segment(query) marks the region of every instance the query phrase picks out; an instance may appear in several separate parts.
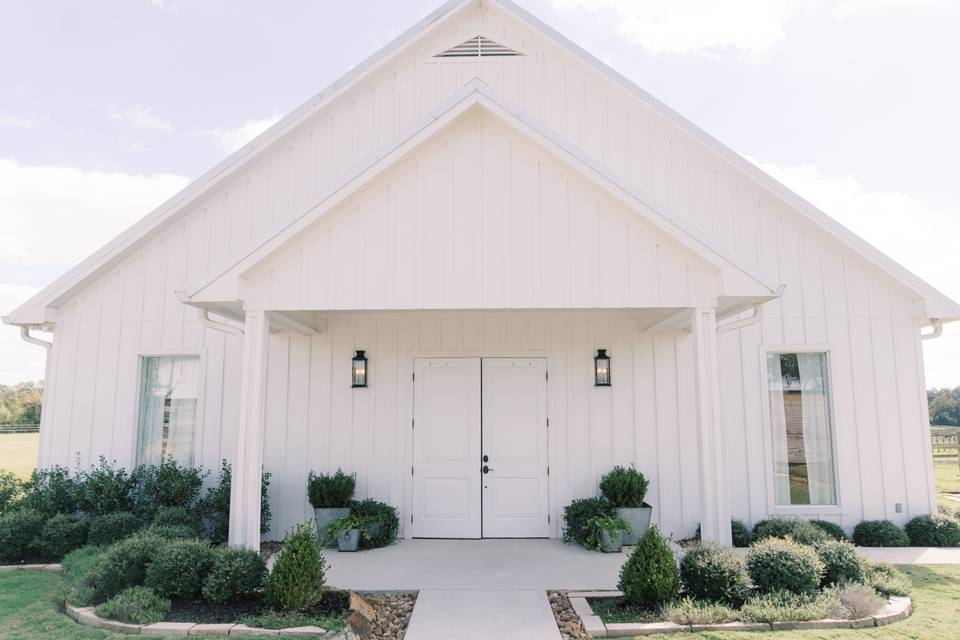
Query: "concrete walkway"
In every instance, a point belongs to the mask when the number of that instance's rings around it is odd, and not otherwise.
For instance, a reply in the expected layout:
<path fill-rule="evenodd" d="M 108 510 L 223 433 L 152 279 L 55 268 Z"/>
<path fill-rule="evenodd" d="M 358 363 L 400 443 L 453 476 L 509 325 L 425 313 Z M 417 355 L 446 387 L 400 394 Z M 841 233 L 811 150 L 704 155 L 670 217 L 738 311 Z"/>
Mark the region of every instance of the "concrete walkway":
<path fill-rule="evenodd" d="M 495 639 L 560 640 L 561 636 L 544 590 L 421 590 L 419 595 L 405 636 L 405 640 L 491 640 Z"/>

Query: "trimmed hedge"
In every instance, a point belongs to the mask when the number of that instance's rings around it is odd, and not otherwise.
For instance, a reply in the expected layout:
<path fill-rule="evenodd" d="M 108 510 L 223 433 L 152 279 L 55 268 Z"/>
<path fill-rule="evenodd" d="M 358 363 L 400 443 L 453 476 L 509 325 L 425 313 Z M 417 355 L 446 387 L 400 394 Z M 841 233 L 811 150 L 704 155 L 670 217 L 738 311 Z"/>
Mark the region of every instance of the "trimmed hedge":
<path fill-rule="evenodd" d="M 36 556 L 40 551 L 36 546 L 44 524 L 44 516 L 36 510 L 22 509 L 15 511 L 10 511 L 0 517 L 0 561 L 17 562 Z"/>
<path fill-rule="evenodd" d="M 917 516 L 909 521 L 905 526 L 905 532 L 912 546 L 949 547 L 960 546 L 960 522 L 948 517 L 934 514 Z"/>
<path fill-rule="evenodd" d="M 831 537 L 814 524 L 804 520 L 781 518 L 773 518 L 759 521 L 753 527 L 753 539 L 757 541 L 767 538 L 783 538 L 790 537 L 799 544 L 812 545 L 825 540 Z"/>
<path fill-rule="evenodd" d="M 85 516 L 70 514 L 60 514 L 46 521 L 37 540 L 37 546 L 43 558 L 59 560 L 72 551 L 85 545 L 87 540 L 89 521 Z"/>
<path fill-rule="evenodd" d="M 320 543 L 313 523 L 308 521 L 299 525 L 285 536 L 283 546 L 265 583 L 264 600 L 275 609 L 282 611 L 294 611 L 307 608 L 317 603 L 322 597 L 325 584 L 326 562 L 322 555 Z"/>
<path fill-rule="evenodd" d="M 202 596 L 210 602 L 221 603 L 248 598 L 259 592 L 262 588 L 267 571 L 265 563 L 261 556 L 253 550 L 221 547 L 214 550 L 214 562 L 211 570 L 204 580 L 202 588 Z"/>
<path fill-rule="evenodd" d="M 824 567 L 824 572 L 821 583 L 824 586 L 840 585 L 850 583 L 861 583 L 865 580 L 864 561 L 853 544 L 846 541 L 835 540 L 831 539 L 820 543 L 814 547 Z"/>
<path fill-rule="evenodd" d="M 129 587 L 143 584 L 147 569 L 157 554 L 161 552 L 168 543 L 165 539 L 146 533 L 141 533 L 122 540 L 109 547 L 93 568 L 84 578 L 80 585 L 89 589 L 91 602 L 98 603 L 113 597 Z"/>
<path fill-rule="evenodd" d="M 615 516 L 615 509 L 611 503 L 604 498 L 594 498 L 574 499 L 564 510 L 564 517 L 565 525 L 563 533 L 564 542 L 575 542 L 583 546 L 587 544 L 590 532 L 589 521 L 596 517 Z"/>
<path fill-rule="evenodd" d="M 907 535 L 903 530 L 890 520 L 861 521 L 853 530 L 853 540 L 856 545 L 868 547 L 903 547 L 911 545 Z"/>
<path fill-rule="evenodd" d="M 162 621 L 171 610 L 171 601 L 156 594 L 152 589 L 142 586 L 134 586 L 125 590 L 96 608 L 96 614 L 101 617 L 134 624 L 152 624 Z"/>
<path fill-rule="evenodd" d="M 816 593 L 821 582 L 825 568 L 814 549 L 789 539 L 767 538 L 754 544 L 747 556 L 746 561 L 748 571 L 757 592 L 766 593 L 785 591 L 800 595 L 810 595 Z"/>
<path fill-rule="evenodd" d="M 746 599 L 749 589 L 749 579 L 745 563 L 736 552 L 708 543 L 701 543 L 689 549 L 681 561 L 679 568 L 680 578 L 686 594 L 698 599 L 721 603 L 738 607 Z"/>
<path fill-rule="evenodd" d="M 88 543 L 94 545 L 109 545 L 131 536 L 142 528 L 142 521 L 130 512 L 116 512 L 95 517 L 90 523 L 88 537 Z"/>
<path fill-rule="evenodd" d="M 650 609 L 669 603 L 677 598 L 680 584 L 678 568 L 670 548 L 655 526 L 650 526 L 642 536 L 630 557 L 620 571 L 618 586 L 628 601 L 635 606 Z"/>
<path fill-rule="evenodd" d="M 180 539 L 168 541 L 155 555 L 145 572 L 144 585 L 152 589 L 162 596 L 183 599 L 194 598 L 200 594 L 203 584 L 214 563 L 214 554 L 208 543 L 197 539 Z"/>

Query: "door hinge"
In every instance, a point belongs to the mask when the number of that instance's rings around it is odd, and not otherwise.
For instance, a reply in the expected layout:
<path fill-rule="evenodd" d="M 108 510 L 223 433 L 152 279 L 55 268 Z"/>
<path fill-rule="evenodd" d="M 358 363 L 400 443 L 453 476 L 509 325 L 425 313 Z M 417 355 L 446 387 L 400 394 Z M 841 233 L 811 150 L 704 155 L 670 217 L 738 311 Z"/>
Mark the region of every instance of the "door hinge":
<path fill-rule="evenodd" d="M 551 518 L 549 514 L 548 513 L 547 519 L 548 517 L 548 524 L 550 524 L 551 520 Z"/>
<path fill-rule="evenodd" d="M 545 380 L 549 381 L 549 373 L 547 372 L 545 372 Z"/>
<path fill-rule="evenodd" d="M 546 418 L 546 425 L 548 429 L 550 425 L 550 423 L 549 418 Z"/>
<path fill-rule="evenodd" d="M 411 514 L 410 519 L 411 524 L 413 524 L 414 520 L 414 518 L 413 514 Z"/>
<path fill-rule="evenodd" d="M 412 378 L 411 378 L 414 382 L 415 380 L 415 372 L 412 372 Z"/>
<path fill-rule="evenodd" d="M 548 465 L 547 470 L 547 474 L 549 477 L 550 473 L 550 468 Z"/>
<path fill-rule="evenodd" d="M 415 428 L 415 418 L 411 418 L 411 427 L 412 429 Z"/>
<path fill-rule="evenodd" d="M 414 474 L 414 466 L 411 466 L 411 476 L 415 475 Z"/>

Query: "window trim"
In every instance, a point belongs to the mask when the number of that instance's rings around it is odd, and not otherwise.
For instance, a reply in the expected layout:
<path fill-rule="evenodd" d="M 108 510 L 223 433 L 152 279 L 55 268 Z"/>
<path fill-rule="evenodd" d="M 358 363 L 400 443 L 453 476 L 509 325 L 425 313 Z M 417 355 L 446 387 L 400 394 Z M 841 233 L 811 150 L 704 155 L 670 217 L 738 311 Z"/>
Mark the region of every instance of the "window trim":
<path fill-rule="evenodd" d="M 129 443 L 130 457 L 133 469 L 140 464 L 138 443 L 139 439 L 143 376 L 144 370 L 144 359 L 152 357 L 174 357 L 179 356 L 199 358 L 199 383 L 197 403 L 197 421 L 192 450 L 193 461 L 192 466 L 197 467 L 202 467 L 201 460 L 204 420 L 206 376 L 206 348 L 192 349 L 162 348 L 139 352 L 136 356 L 137 360 L 135 386 L 136 390 L 132 420 L 132 432 Z"/>
<path fill-rule="evenodd" d="M 841 455 L 837 431 L 835 386 L 832 368 L 832 348 L 830 344 L 760 344 L 759 354 L 764 454 L 764 470 L 767 510 L 770 515 L 788 515 L 806 516 L 829 515 L 839 516 L 846 514 L 845 505 L 839 471 L 839 462 Z M 767 355 L 772 353 L 823 353 L 826 359 L 827 385 L 829 396 L 829 416 L 831 423 L 831 443 L 833 454 L 833 472 L 835 487 L 836 505 L 776 505 L 775 494 L 772 423 L 770 413 Z"/>

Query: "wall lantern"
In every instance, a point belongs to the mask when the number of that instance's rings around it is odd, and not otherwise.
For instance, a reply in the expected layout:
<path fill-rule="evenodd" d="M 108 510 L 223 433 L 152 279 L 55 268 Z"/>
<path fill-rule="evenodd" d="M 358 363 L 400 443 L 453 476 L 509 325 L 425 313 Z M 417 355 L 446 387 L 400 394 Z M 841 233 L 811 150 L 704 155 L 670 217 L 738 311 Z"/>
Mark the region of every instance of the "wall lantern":
<path fill-rule="evenodd" d="M 364 350 L 357 350 L 355 355 L 352 360 L 352 388 L 358 388 L 367 387 L 367 360 Z"/>
<path fill-rule="evenodd" d="M 606 349 L 598 349 L 596 357 L 594 358 L 595 370 L 595 386 L 611 386 L 610 361 L 610 356 L 606 354 Z"/>

